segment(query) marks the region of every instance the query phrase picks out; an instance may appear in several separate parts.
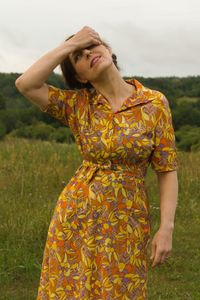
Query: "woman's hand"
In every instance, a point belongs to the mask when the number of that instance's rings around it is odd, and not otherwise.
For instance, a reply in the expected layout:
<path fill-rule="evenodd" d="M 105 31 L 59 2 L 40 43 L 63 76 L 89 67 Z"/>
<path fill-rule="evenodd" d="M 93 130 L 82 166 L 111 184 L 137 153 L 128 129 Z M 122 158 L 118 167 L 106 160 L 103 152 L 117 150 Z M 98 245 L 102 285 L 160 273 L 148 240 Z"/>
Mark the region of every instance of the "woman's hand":
<path fill-rule="evenodd" d="M 160 228 L 156 233 L 153 238 L 151 244 L 151 255 L 150 259 L 152 260 L 152 267 L 153 267 L 164 262 L 169 255 L 172 249 L 172 239 L 173 231 L 172 229 Z"/>
<path fill-rule="evenodd" d="M 66 41 L 68 43 L 73 44 L 74 48 L 74 50 L 77 50 L 86 48 L 92 45 L 100 45 L 102 42 L 98 33 L 93 29 L 87 26 L 84 26 L 81 30 L 76 33 L 73 37 Z"/>

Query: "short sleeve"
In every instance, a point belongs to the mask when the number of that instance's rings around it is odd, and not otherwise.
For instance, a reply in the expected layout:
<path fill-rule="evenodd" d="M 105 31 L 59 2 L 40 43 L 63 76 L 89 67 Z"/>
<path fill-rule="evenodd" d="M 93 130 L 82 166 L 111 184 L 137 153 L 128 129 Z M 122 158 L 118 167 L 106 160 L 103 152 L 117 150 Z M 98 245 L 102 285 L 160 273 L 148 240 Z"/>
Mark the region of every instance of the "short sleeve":
<path fill-rule="evenodd" d="M 67 90 L 58 88 L 51 85 L 48 85 L 48 103 L 46 107 L 44 108 L 40 108 L 41 111 L 47 113 L 68 127 L 69 127 L 69 122 L 71 121 L 75 121 L 76 103 L 77 100 L 80 94 L 81 93 L 77 90 Z"/>
<path fill-rule="evenodd" d="M 175 136 L 171 111 L 167 98 L 161 93 L 161 101 L 158 107 L 159 114 L 158 115 L 158 119 L 156 123 L 154 135 L 154 149 L 152 153 L 150 162 L 153 170 L 157 172 L 163 172 L 177 170 L 178 168 L 178 156 L 175 139 Z"/>

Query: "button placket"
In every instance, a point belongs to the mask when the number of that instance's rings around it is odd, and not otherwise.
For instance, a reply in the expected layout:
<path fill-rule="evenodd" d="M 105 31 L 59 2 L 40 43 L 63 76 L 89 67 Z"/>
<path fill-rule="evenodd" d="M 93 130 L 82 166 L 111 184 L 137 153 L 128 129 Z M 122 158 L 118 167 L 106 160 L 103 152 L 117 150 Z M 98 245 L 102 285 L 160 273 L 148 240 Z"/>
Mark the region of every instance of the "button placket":
<path fill-rule="evenodd" d="M 111 130 L 110 128 L 108 135 L 109 133 L 109 142 L 110 140 L 109 145 L 109 151 L 112 152 L 112 142 L 114 134 L 114 119 L 113 121 L 114 117 L 112 113 L 111 112 L 109 123 L 110 121 L 111 126 Z"/>

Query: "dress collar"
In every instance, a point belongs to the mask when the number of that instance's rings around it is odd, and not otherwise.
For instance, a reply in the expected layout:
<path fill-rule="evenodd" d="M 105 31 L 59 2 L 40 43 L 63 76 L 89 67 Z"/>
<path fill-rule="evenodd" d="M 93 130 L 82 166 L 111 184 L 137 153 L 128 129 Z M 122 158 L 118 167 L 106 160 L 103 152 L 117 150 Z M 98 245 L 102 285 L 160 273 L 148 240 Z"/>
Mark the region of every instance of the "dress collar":
<path fill-rule="evenodd" d="M 146 103 L 155 99 L 155 95 L 153 95 L 152 90 L 149 89 L 142 85 L 139 81 L 134 78 L 130 78 L 132 79 L 126 79 L 125 81 L 135 86 L 135 88 L 136 88 L 131 96 L 124 100 L 124 102 L 119 110 L 120 111 L 125 109 L 129 107 L 135 106 L 139 104 Z M 96 91 L 94 91 L 94 97 L 91 97 L 91 102 L 93 105 L 100 104 L 108 105 L 110 108 L 110 106 L 107 99 L 103 97 L 103 95 Z"/>

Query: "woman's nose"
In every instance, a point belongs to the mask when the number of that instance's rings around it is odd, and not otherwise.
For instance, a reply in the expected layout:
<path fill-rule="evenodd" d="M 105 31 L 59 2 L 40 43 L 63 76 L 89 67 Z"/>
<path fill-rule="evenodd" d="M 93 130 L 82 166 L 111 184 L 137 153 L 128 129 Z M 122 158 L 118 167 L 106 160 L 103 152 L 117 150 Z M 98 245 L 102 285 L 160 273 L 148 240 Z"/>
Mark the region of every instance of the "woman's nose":
<path fill-rule="evenodd" d="M 88 49 L 84 49 L 84 55 L 88 55 L 87 56 L 92 54 L 92 51 Z"/>

